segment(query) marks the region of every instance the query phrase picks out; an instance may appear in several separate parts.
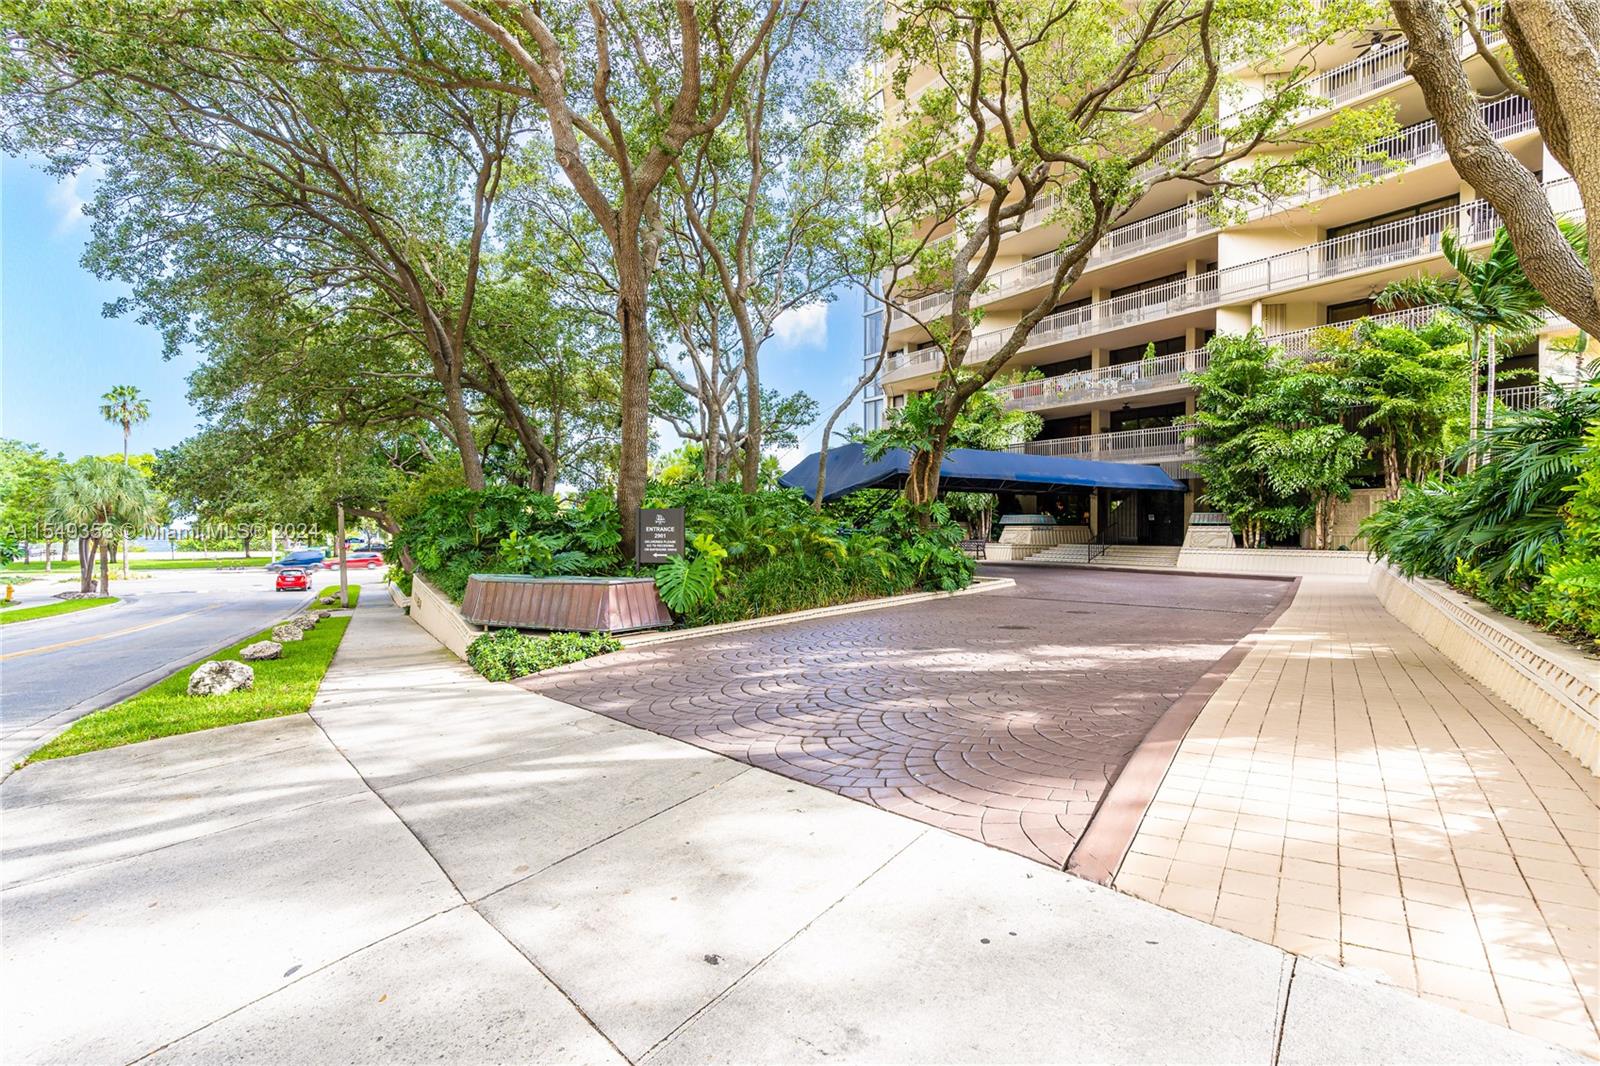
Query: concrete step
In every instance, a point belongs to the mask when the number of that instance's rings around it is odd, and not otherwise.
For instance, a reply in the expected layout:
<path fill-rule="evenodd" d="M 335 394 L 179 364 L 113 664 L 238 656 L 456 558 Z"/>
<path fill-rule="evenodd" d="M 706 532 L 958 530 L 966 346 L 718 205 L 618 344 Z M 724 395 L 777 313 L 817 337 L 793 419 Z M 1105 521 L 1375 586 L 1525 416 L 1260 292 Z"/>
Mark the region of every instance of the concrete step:
<path fill-rule="evenodd" d="M 1095 548 L 1095 558 L 1088 565 L 1115 567 L 1176 567 L 1180 548 L 1163 546 L 1111 545 L 1103 549 Z M 1084 564 L 1086 552 L 1084 545 L 1062 545 L 1043 550 L 1029 557 L 1029 563 Z"/>

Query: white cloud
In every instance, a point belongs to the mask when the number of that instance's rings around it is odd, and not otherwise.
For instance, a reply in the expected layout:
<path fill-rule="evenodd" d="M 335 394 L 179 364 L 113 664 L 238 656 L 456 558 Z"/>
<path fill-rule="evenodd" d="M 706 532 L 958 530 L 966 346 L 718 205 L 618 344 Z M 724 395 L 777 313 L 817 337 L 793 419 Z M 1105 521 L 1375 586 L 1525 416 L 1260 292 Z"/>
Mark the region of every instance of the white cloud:
<path fill-rule="evenodd" d="M 821 301 L 794 308 L 779 315 L 773 323 L 773 335 L 771 343 L 781 350 L 820 347 L 826 343 L 827 333 L 827 303 Z"/>
<path fill-rule="evenodd" d="M 59 180 L 49 195 L 49 203 L 57 213 L 57 217 L 54 232 L 57 237 L 63 236 L 88 223 L 88 219 L 82 212 L 99 174 L 91 167 L 70 174 Z"/>

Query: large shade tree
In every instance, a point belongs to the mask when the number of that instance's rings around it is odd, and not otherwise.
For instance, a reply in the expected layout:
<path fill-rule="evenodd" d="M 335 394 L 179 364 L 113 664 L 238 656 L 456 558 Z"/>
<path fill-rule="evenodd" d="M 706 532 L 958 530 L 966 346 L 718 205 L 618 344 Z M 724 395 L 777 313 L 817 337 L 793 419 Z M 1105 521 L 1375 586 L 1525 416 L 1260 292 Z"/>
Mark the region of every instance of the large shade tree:
<path fill-rule="evenodd" d="M 95 227 L 86 265 L 133 286 L 127 305 L 164 331 L 172 352 L 185 342 L 281 327 L 286 304 L 309 314 L 319 328 L 334 322 L 413 349 L 399 366 L 372 369 L 403 372 L 449 432 L 467 484 L 484 484 L 473 414 L 485 402 L 518 428 L 529 417 L 507 385 L 508 373 L 489 349 L 469 344 L 495 210 L 509 160 L 539 116 L 516 96 L 489 89 L 499 58 L 446 11 L 401 0 L 365 4 L 193 5 L 173 0 L 109 0 L 105 3 L 8 4 L 3 10 L 8 49 L 3 65 L 6 149 L 43 153 L 59 174 L 98 164 L 104 176 L 89 211 Z"/>
<path fill-rule="evenodd" d="M 690 141 L 716 130 L 728 116 L 746 72 L 785 11 L 779 0 L 760 6 L 740 0 L 700 5 L 688 0 L 649 0 L 643 3 L 594 0 L 584 5 L 549 6 L 522 0 L 443 0 L 446 6 L 499 50 L 503 67 L 491 78 L 476 78 L 473 85 L 489 85 L 503 97 L 535 104 L 544 116 L 555 162 L 608 244 L 616 284 L 615 313 L 621 340 L 620 443 L 617 495 L 623 523 L 622 554 L 631 556 L 647 477 L 651 359 L 648 292 L 662 247 L 662 185 Z"/>

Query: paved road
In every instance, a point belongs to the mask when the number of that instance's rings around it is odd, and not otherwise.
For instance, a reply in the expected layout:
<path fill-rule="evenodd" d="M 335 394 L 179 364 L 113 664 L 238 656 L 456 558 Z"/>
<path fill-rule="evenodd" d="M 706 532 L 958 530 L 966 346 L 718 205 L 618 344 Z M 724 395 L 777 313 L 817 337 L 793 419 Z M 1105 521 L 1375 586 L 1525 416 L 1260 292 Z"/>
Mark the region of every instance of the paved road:
<path fill-rule="evenodd" d="M 528 689 L 1059 867 L 1070 853 L 1124 764 L 1162 715 L 1273 608 L 1290 587 L 1288 581 L 1014 566 L 990 571 L 1017 580 L 1013 589 L 630 650 L 518 682 Z"/>
<path fill-rule="evenodd" d="M 356 614 L 311 712 L 30 765 L 2 784 L 0 1058 L 12 1062 L 399 1062 L 700 1063 L 1071 1062 L 1260 1064 L 1581 1061 L 1578 1056 L 927 826 L 473 674 L 377 596 Z"/>
<path fill-rule="evenodd" d="M 112 592 L 123 600 L 112 606 L 0 628 L 0 750 L 7 755 L 46 724 L 57 729 L 72 718 L 115 701 L 132 689 L 157 680 L 163 672 L 257 631 L 310 599 L 304 594 L 275 592 L 270 575 L 258 569 L 252 572 L 168 571 L 124 582 L 112 580 Z M 318 575 L 319 588 L 336 581 L 335 573 Z"/>

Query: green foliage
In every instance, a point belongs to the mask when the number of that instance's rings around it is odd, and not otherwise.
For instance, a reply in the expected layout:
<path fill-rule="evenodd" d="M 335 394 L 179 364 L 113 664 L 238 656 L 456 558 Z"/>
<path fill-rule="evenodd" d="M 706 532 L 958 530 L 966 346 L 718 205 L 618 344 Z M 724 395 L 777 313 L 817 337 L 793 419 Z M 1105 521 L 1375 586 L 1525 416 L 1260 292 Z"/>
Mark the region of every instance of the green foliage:
<path fill-rule="evenodd" d="M 621 642 L 609 635 L 559 632 L 537 637 L 515 630 L 501 630 L 481 635 L 468 646 L 468 663 L 489 681 L 506 681 L 621 649 Z"/>
<path fill-rule="evenodd" d="M 674 556 L 657 568 L 655 581 L 663 601 L 675 614 L 683 615 L 695 612 L 716 598 L 723 573 L 723 561 L 729 554 L 710 533 L 702 532 L 695 535 L 688 546 L 688 554 Z"/>
<path fill-rule="evenodd" d="M 1249 546 L 1260 546 L 1271 538 L 1289 535 L 1314 522 L 1318 548 L 1323 547 L 1334 500 L 1349 498 L 1351 478 L 1367 446 L 1363 438 L 1345 427 L 1345 417 L 1360 400 L 1337 364 L 1311 362 L 1283 355 L 1254 330 L 1244 336 L 1217 337 L 1211 344 L 1208 368 L 1191 376 L 1197 390 L 1196 413 L 1189 421 L 1199 432 L 1199 456 L 1195 471 L 1205 480 L 1205 501 L 1227 516 Z"/>
<path fill-rule="evenodd" d="M 965 402 L 951 428 L 944 447 L 1000 450 L 1032 440 L 1042 429 L 1042 419 L 1036 413 L 1006 408 L 1000 393 L 989 389 L 980 389 Z M 925 452 L 933 449 L 942 420 L 937 393 L 925 392 L 909 397 L 904 407 L 889 411 L 889 425 L 866 436 L 865 443 L 868 458 L 876 459 L 892 448 L 901 448 L 914 452 Z M 1002 383 L 1012 383 L 1039 376 L 1038 370 L 1009 376 Z"/>
<path fill-rule="evenodd" d="M 51 486 L 65 464 L 59 454 L 52 457 L 38 446 L 11 439 L 0 439 L 0 533 L 15 543 L 41 539 L 48 512 Z"/>
<path fill-rule="evenodd" d="M 1373 553 L 1408 576 L 1428 576 L 1449 580 L 1501 610 L 1565 633 L 1600 639 L 1600 429 L 1600 377 L 1569 393 L 1554 386 L 1545 406 L 1507 414 L 1476 446 L 1484 462 L 1462 476 L 1435 478 L 1408 486 L 1399 498 L 1370 517 L 1361 527 Z"/>
<path fill-rule="evenodd" d="M 596 491 L 574 501 L 514 486 L 499 485 L 480 491 L 457 489 L 431 495 L 406 523 L 394 545 L 409 552 L 415 566 L 446 594 L 459 602 L 472 573 L 517 573 L 543 576 L 618 573 L 624 563 L 616 551 L 620 540 L 620 521 L 613 501 Z"/>
<path fill-rule="evenodd" d="M 691 482 L 653 485 L 645 500 L 649 507 L 684 507 L 686 520 L 686 551 L 653 571 L 663 602 L 688 625 L 704 625 L 899 593 L 914 588 L 953 590 L 969 584 L 976 565 L 959 549 L 963 533 L 942 503 L 918 511 L 893 493 L 883 494 L 888 503 L 843 524 L 837 511 L 819 515 L 797 489 L 745 493 L 732 483 L 712 486 Z M 504 486 L 481 491 L 453 490 L 430 497 L 408 521 L 396 544 L 409 550 L 418 570 L 458 602 L 472 573 L 619 574 L 632 568 L 615 553 L 619 539 L 617 513 L 609 498 L 593 494 L 577 502 Z"/>

